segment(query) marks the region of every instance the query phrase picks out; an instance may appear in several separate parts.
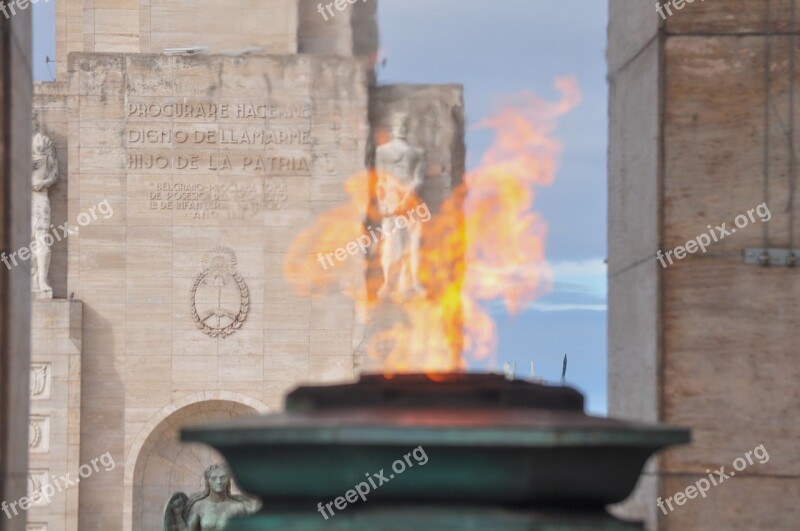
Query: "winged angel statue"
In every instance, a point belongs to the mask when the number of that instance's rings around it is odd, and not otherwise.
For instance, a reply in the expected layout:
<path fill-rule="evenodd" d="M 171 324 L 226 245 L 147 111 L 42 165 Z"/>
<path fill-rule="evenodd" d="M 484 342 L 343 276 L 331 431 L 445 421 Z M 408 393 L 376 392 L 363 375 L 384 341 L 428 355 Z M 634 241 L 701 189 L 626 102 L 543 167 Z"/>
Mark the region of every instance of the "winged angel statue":
<path fill-rule="evenodd" d="M 237 516 L 243 516 L 257 512 L 260 507 L 260 503 L 245 496 L 232 494 L 231 489 L 231 472 L 225 464 L 214 464 L 204 471 L 205 487 L 203 491 L 190 496 L 180 492 L 172 495 L 165 506 L 163 514 L 163 531 L 222 531 L 230 519 Z"/>

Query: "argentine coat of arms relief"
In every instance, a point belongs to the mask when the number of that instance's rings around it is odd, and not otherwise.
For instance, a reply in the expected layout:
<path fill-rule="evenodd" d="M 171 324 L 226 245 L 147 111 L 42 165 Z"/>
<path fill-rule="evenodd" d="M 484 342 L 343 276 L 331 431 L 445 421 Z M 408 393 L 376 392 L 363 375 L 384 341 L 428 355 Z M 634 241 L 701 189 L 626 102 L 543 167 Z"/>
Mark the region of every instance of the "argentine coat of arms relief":
<path fill-rule="evenodd" d="M 192 320 L 201 331 L 212 338 L 226 338 L 240 328 L 246 320 L 249 309 L 249 292 L 246 282 L 237 270 L 237 259 L 235 253 L 228 247 L 216 247 L 204 256 L 201 269 L 190 287 L 190 308 Z"/>

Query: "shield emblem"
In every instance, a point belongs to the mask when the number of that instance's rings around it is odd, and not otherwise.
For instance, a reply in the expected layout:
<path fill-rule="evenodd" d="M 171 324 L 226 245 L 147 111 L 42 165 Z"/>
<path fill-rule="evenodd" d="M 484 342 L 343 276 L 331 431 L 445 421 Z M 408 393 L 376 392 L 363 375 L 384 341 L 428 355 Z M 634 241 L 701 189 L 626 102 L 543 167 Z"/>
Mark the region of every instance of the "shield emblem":
<path fill-rule="evenodd" d="M 205 255 L 201 270 L 195 278 L 190 290 L 191 316 L 197 327 L 208 336 L 216 338 L 226 338 L 240 328 L 246 319 L 249 308 L 249 293 L 246 283 L 237 270 L 237 260 L 234 252 L 226 247 L 217 247 Z"/>

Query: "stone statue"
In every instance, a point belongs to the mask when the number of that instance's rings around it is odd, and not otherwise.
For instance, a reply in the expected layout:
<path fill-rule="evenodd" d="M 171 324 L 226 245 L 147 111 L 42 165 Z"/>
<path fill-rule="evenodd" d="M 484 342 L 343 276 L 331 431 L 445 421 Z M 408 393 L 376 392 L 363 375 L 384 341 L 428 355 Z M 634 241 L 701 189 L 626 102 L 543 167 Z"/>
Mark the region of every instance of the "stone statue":
<path fill-rule="evenodd" d="M 392 133 L 392 140 L 376 149 L 377 191 L 377 199 L 380 213 L 382 217 L 383 241 L 380 256 L 384 279 L 379 295 L 384 296 L 390 293 L 405 295 L 409 293 L 425 293 L 418 276 L 422 235 L 422 225 L 413 217 L 414 209 L 420 205 L 419 192 L 423 183 L 425 167 L 425 150 L 407 142 L 409 116 L 406 114 L 397 114 L 394 119 Z"/>
<path fill-rule="evenodd" d="M 214 464 L 206 469 L 204 473 L 205 487 L 203 491 L 195 494 L 190 497 L 182 492 L 172 495 L 165 506 L 163 516 L 163 531 L 222 531 L 230 519 L 237 516 L 243 516 L 257 512 L 260 506 L 259 502 L 242 495 L 235 495 L 231 493 L 231 473 L 226 464 Z"/>
<path fill-rule="evenodd" d="M 53 242 L 53 237 L 50 233 L 51 227 L 51 211 L 48 190 L 58 179 L 58 167 L 55 149 L 49 137 L 37 131 L 32 138 L 32 166 L 31 255 L 32 290 L 36 298 L 52 299 L 52 287 L 48 284 L 48 278 L 51 255 L 50 246 Z"/>

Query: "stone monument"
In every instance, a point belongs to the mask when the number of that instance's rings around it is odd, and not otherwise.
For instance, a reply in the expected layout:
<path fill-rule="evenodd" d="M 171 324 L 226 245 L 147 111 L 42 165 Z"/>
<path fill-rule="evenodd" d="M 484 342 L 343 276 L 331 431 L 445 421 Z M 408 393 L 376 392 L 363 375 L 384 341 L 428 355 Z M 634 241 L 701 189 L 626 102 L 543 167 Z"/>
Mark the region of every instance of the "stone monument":
<path fill-rule="evenodd" d="M 51 254 L 50 247 L 53 243 L 54 238 L 51 233 L 51 210 L 48 189 L 58 180 L 58 165 L 54 147 L 50 138 L 40 132 L 36 132 L 32 139 L 32 195 L 31 218 L 31 262 L 32 290 L 36 298 L 50 299 L 53 295 L 52 288 L 48 282 Z"/>
<path fill-rule="evenodd" d="M 57 182 L 50 188 L 51 224 L 74 226 L 92 207 L 106 200 L 114 208 L 111 217 L 95 219 L 53 246 L 49 281 L 55 298 L 34 303 L 32 341 L 33 409 L 38 427 L 50 423 L 30 450 L 32 478 L 55 478 L 76 472 L 98 455 L 109 451 L 117 463 L 115 470 L 94 474 L 51 501 L 29 509 L 29 521 L 48 531 L 95 529 L 162 531 L 165 501 L 175 492 L 194 492 L 198 476 L 220 457 L 179 443 L 176 431 L 184 425 L 281 410 L 286 393 L 302 383 L 342 382 L 359 376 L 356 349 L 372 332 L 358 303 L 341 289 L 327 293 L 299 294 L 284 267 L 288 248 L 321 214 L 353 201 L 345 185 L 354 176 L 367 174 L 376 156 L 397 179 L 384 181 L 386 193 L 419 195 L 436 217 L 441 200 L 462 180 L 463 160 L 463 89 L 456 85 L 377 86 L 371 60 L 377 50 L 376 2 L 359 2 L 321 29 L 315 3 L 304 0 L 270 0 L 250 9 L 231 9 L 220 3 L 199 8 L 164 0 L 132 0 L 125 9 L 80 0 L 56 3 L 57 81 L 35 85 L 33 110 L 51 140 L 59 170 Z M 396 240 L 387 258 L 390 285 L 399 288 L 404 263 L 407 289 L 424 288 L 411 250 L 428 244 L 413 231 Z M 398 110 L 409 116 L 410 128 L 401 123 L 387 146 L 379 141 Z M 357 276 L 351 285 L 381 271 L 356 267 L 336 273 Z M 186 526 L 191 519 L 192 505 L 182 516 Z M 373 204 L 365 192 L 362 205 Z"/>

